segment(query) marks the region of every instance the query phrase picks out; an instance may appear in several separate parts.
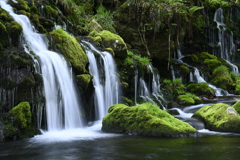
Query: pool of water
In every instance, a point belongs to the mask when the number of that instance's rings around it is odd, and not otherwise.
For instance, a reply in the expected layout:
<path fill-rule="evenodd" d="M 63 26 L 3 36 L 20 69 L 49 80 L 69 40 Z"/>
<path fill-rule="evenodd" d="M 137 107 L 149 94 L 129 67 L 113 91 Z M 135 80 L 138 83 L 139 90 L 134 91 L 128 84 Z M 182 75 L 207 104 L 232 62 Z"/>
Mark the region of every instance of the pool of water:
<path fill-rule="evenodd" d="M 169 138 L 149 137 L 133 136 L 123 135 L 107 134 L 98 132 L 97 135 L 103 135 L 101 136 L 91 135 L 80 138 L 71 139 L 67 138 L 61 140 L 60 138 L 51 139 L 43 136 L 37 136 L 33 138 L 11 142 L 4 142 L 0 143 L 0 159 L 3 160 L 53 160 L 67 159 L 72 160 L 138 160 L 152 159 L 174 160 L 180 159 L 203 160 L 211 159 L 226 160 L 235 160 L 240 158 L 240 135 L 232 134 L 225 134 L 205 131 L 200 137 L 176 138 Z"/>

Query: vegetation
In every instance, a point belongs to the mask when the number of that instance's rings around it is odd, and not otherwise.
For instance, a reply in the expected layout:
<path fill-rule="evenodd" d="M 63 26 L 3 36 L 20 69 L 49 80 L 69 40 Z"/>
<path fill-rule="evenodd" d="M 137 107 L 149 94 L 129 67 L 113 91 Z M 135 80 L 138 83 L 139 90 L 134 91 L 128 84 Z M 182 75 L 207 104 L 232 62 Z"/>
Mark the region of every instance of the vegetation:
<path fill-rule="evenodd" d="M 109 108 L 109 114 L 103 118 L 103 123 L 102 130 L 106 132 L 121 133 L 127 133 L 139 135 L 158 136 L 171 136 L 169 137 L 179 136 L 179 134 L 186 134 L 193 133 L 197 131 L 187 123 L 181 121 L 175 118 L 169 114 L 165 111 L 161 110 L 159 107 L 155 106 L 150 103 L 145 103 L 140 105 L 130 107 L 122 104 L 118 104 L 114 105 Z"/>
<path fill-rule="evenodd" d="M 188 91 L 195 94 L 200 95 L 214 95 L 214 94 L 216 91 L 210 87 L 209 87 L 208 83 L 204 82 L 200 82 L 202 83 L 192 83 L 187 86 L 187 91 Z"/>
<path fill-rule="evenodd" d="M 228 90 L 230 90 L 233 85 L 234 82 L 233 81 L 231 76 L 229 72 L 229 68 L 225 67 L 227 66 L 222 65 L 214 69 L 212 76 L 212 79 L 211 80 L 213 83 L 221 88 Z"/>
<path fill-rule="evenodd" d="M 86 72 L 86 66 L 88 62 L 88 59 L 84 51 L 78 41 L 74 37 L 70 35 L 65 31 L 62 29 L 60 28 L 50 32 L 51 38 L 53 38 L 52 46 L 56 51 L 58 48 L 65 58 L 71 62 L 72 66 L 75 70 L 77 74 L 81 74 Z"/>
<path fill-rule="evenodd" d="M 204 122 L 206 128 L 214 131 L 229 132 L 231 132 L 240 133 L 240 116 L 236 114 L 227 112 L 227 108 L 231 106 L 228 105 L 223 103 L 219 103 L 217 104 L 216 104 L 205 106 L 200 109 L 196 112 L 194 113 L 193 117 L 197 118 Z"/>
<path fill-rule="evenodd" d="M 15 119 L 15 123 L 21 128 L 26 128 L 30 126 L 31 124 L 31 117 L 32 117 L 30 109 L 30 104 L 27 102 L 22 102 L 20 103 L 11 110 L 11 112 Z"/>

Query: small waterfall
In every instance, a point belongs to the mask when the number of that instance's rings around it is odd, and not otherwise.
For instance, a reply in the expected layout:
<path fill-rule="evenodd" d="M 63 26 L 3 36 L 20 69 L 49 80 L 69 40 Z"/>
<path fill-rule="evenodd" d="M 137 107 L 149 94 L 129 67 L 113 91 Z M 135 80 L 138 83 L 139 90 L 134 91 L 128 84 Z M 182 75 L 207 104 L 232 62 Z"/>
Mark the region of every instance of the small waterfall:
<path fill-rule="evenodd" d="M 229 54 L 230 56 L 234 54 L 235 54 L 236 50 L 235 44 L 233 42 L 233 33 L 229 34 L 225 31 L 227 30 L 226 26 L 224 22 L 224 18 L 223 11 L 220 7 L 219 9 L 217 9 L 214 16 L 214 20 L 217 24 L 218 32 L 218 45 L 220 48 L 220 55 L 218 54 L 216 55 L 226 60 L 229 65 L 230 65 L 232 69 L 236 76 L 237 75 L 239 74 L 238 67 L 235 65 L 231 63 L 231 57 L 230 59 Z"/>
<path fill-rule="evenodd" d="M 90 74 L 94 76 L 93 80 L 93 84 L 95 89 L 95 92 L 94 99 L 97 118 L 101 120 L 108 112 L 108 109 L 111 105 L 119 103 L 119 97 L 121 92 L 119 82 L 119 80 L 116 74 L 117 72 L 113 58 L 111 54 L 107 52 L 106 51 L 102 52 L 98 50 L 92 45 L 89 43 L 85 41 L 83 41 L 84 46 L 86 50 L 88 58 L 89 58 L 90 66 L 89 65 Z"/>
<path fill-rule="evenodd" d="M 23 45 L 29 45 L 29 50 L 32 50 L 38 56 L 40 61 L 41 73 L 43 77 L 45 97 L 46 97 L 46 107 L 47 123 L 48 131 L 54 131 L 64 129 L 68 129 L 77 128 L 82 126 L 82 121 L 80 117 L 80 105 L 78 101 L 81 98 L 76 94 L 74 83 L 72 77 L 71 70 L 64 58 L 59 54 L 48 50 L 46 42 L 44 40 L 45 37 L 33 31 L 33 28 L 29 20 L 26 16 L 22 15 L 18 15 L 13 12 L 13 8 L 4 1 L 2 0 L 0 2 L 0 6 L 10 14 L 13 18 L 17 22 L 22 25 L 24 39 L 26 44 Z"/>
<path fill-rule="evenodd" d="M 160 78 L 159 74 L 155 68 L 151 65 L 148 66 L 148 67 L 151 73 L 150 76 L 149 82 L 147 83 L 145 79 L 144 81 L 144 77 L 140 77 L 138 80 L 138 72 L 136 69 L 135 76 L 135 101 L 136 105 L 138 103 L 137 98 L 137 96 L 141 97 L 145 103 L 146 102 L 148 101 L 156 105 L 160 106 L 164 109 L 165 109 L 165 105 L 163 103 L 163 99 L 164 101 L 163 95 L 160 89 Z"/>
<path fill-rule="evenodd" d="M 190 72 L 190 82 L 194 82 L 195 81 L 197 83 L 205 82 L 208 83 L 205 80 L 200 74 L 199 70 L 195 67 L 193 67 L 189 65 L 186 63 L 185 63 L 181 60 L 184 56 L 182 54 L 180 50 L 178 50 L 177 55 L 178 59 L 175 60 L 179 63 L 181 63 L 189 67 L 190 69 L 191 67 L 194 71 L 192 72 L 194 73 Z M 227 91 L 220 88 L 215 87 L 214 85 L 208 84 L 208 86 L 214 89 L 215 91 L 216 89 L 216 96 L 230 95 Z"/>

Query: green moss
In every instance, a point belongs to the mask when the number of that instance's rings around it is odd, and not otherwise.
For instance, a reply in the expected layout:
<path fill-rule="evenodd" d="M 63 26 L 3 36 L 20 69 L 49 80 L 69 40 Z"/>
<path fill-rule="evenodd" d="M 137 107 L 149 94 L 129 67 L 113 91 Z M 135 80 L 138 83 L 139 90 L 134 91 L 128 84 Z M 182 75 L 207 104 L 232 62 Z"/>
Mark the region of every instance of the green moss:
<path fill-rule="evenodd" d="M 58 15 L 58 11 L 54 9 L 50 6 L 49 5 L 45 5 L 44 8 L 45 12 L 48 17 L 51 17 L 56 18 Z"/>
<path fill-rule="evenodd" d="M 126 44 L 122 38 L 120 36 L 110 32 L 106 30 L 104 30 L 96 34 L 96 36 L 100 36 L 102 39 L 102 45 L 106 47 L 107 48 L 112 48 L 114 52 L 116 55 L 117 56 L 122 58 L 126 58 L 127 56 L 127 48 Z"/>
<path fill-rule="evenodd" d="M 186 56 L 190 56 L 192 61 L 192 62 L 197 63 L 198 62 L 198 58 L 195 54 L 191 54 Z"/>
<path fill-rule="evenodd" d="M 219 60 L 215 59 L 205 59 L 204 62 L 205 65 L 207 65 L 209 69 L 213 69 L 221 65 L 222 64 Z"/>
<path fill-rule="evenodd" d="M 229 7 L 229 5 L 227 1 L 223 0 L 205 0 L 205 5 L 206 5 L 212 8 L 216 9 L 220 7 L 225 8 Z"/>
<path fill-rule="evenodd" d="M 50 33 L 55 42 L 57 48 L 57 50 L 58 48 L 65 58 L 71 62 L 73 69 L 75 69 L 76 73 L 77 74 L 81 74 L 86 72 L 86 66 L 88 62 L 88 59 L 84 51 L 79 43 L 74 37 L 69 35 L 67 32 L 62 29 L 59 28 L 51 32 Z"/>
<path fill-rule="evenodd" d="M 173 81 L 167 79 L 163 80 L 163 86 L 168 92 L 169 90 L 169 93 L 174 95 L 176 96 L 181 95 L 185 93 L 184 88 L 184 84 L 183 86 L 182 81 L 180 78 L 176 78 L 178 79 L 174 79 Z"/>
<path fill-rule="evenodd" d="M 232 107 L 240 114 L 240 101 L 237 101 Z"/>
<path fill-rule="evenodd" d="M 114 105 L 109 108 L 109 114 L 103 118 L 103 122 L 102 130 L 106 132 L 123 133 L 136 133 L 137 135 L 160 136 L 168 136 L 186 133 L 186 134 L 196 132 L 196 129 L 195 129 L 187 123 L 186 123 L 175 118 L 165 111 L 161 110 L 159 107 L 155 106 L 150 103 L 145 103 L 140 105 L 131 107 L 122 104 L 118 104 Z"/>
<path fill-rule="evenodd" d="M 205 106 L 200 109 L 196 112 L 194 113 L 193 117 L 197 118 L 204 122 L 206 128 L 211 130 L 225 132 L 235 132 L 240 133 L 240 116 L 233 113 L 227 113 L 227 108 L 231 106 L 228 105 L 223 103 L 219 103 L 217 104 L 216 104 Z"/>
<path fill-rule="evenodd" d="M 31 124 L 31 117 L 30 104 L 27 102 L 22 102 L 20 103 L 11 110 L 11 114 L 14 116 L 14 120 L 17 125 L 21 128 L 26 128 L 30 126 Z"/>
<path fill-rule="evenodd" d="M 30 17 L 30 13 L 25 11 L 26 10 L 21 10 L 16 13 L 18 14 L 27 15 L 25 16 Z"/>
<path fill-rule="evenodd" d="M 225 66 L 222 65 L 214 69 L 212 76 L 211 82 L 213 82 L 213 83 L 221 88 L 228 90 L 233 86 L 233 81 L 229 72 L 229 68 L 228 68 Z"/>
<path fill-rule="evenodd" d="M 4 130 L 3 131 L 4 135 L 4 139 L 6 140 L 10 139 L 14 139 L 12 138 L 17 135 L 17 129 L 12 126 L 11 124 L 8 124 L 4 126 Z"/>
<path fill-rule="evenodd" d="M 7 23 L 6 27 L 7 27 L 8 32 L 12 40 L 12 42 L 11 40 L 12 44 L 16 46 L 20 41 L 20 36 L 22 32 L 22 26 L 18 23 L 15 21 L 11 21 L 11 23 Z"/>
<path fill-rule="evenodd" d="M 178 101 L 180 104 L 189 105 L 197 104 L 201 102 L 201 98 L 200 98 L 195 95 L 190 93 L 187 93 L 183 95 L 180 95 L 177 97 Z"/>
<path fill-rule="evenodd" d="M 80 74 L 82 75 L 77 75 L 77 77 L 76 77 L 78 82 L 83 90 L 83 91 L 87 91 L 86 90 L 91 82 L 91 81 L 93 77 L 92 75 L 86 74 Z"/>
<path fill-rule="evenodd" d="M 28 5 L 28 2 L 24 0 L 17 0 L 18 2 L 19 3 L 12 2 L 12 0 L 10 2 L 11 6 L 17 9 L 18 10 L 24 10 L 28 12 L 29 12 L 30 9 Z"/>
<path fill-rule="evenodd" d="M 202 83 L 192 83 L 187 86 L 187 91 L 193 93 L 194 93 L 198 95 L 211 95 L 216 92 L 215 90 L 210 87 L 209 87 L 208 83 L 204 82 L 200 82 Z"/>
<path fill-rule="evenodd" d="M 205 59 L 217 59 L 217 57 L 208 53 L 209 52 L 203 52 L 198 55 L 200 57 L 198 58 Z"/>
<path fill-rule="evenodd" d="M 181 72 L 182 71 L 184 74 L 188 74 L 190 71 L 188 67 L 184 65 L 180 65 Z"/>
<path fill-rule="evenodd" d="M 98 23 L 97 22 L 94 18 L 88 25 L 88 27 L 91 32 L 94 31 L 98 33 L 102 31 L 103 30 L 101 25 Z"/>

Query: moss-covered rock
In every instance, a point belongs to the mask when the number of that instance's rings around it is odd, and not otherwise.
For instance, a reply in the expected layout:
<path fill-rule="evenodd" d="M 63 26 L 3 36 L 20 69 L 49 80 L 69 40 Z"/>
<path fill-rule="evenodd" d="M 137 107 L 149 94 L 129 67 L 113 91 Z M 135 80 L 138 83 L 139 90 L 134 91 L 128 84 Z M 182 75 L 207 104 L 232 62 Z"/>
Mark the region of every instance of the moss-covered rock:
<path fill-rule="evenodd" d="M 116 56 L 123 58 L 126 58 L 127 56 L 127 48 L 126 44 L 122 38 L 118 35 L 110 32 L 106 30 L 104 30 L 100 32 L 95 35 L 96 36 L 97 36 L 101 37 L 102 41 L 102 45 L 107 48 L 112 48 Z"/>
<path fill-rule="evenodd" d="M 232 107 L 240 114 L 240 101 L 237 101 Z"/>
<path fill-rule="evenodd" d="M 52 44 L 54 48 L 56 45 L 56 50 L 59 50 L 67 60 L 69 60 L 72 65 L 73 69 L 74 69 L 76 74 L 79 74 L 86 73 L 86 66 L 88 62 L 88 59 L 85 53 L 85 52 L 79 43 L 74 37 L 70 35 L 65 31 L 64 30 L 59 28 L 51 32 L 50 33 L 51 36 L 54 42 Z"/>
<path fill-rule="evenodd" d="M 230 110 L 232 111 L 233 109 L 232 107 L 226 104 L 222 103 L 217 103 L 219 104 L 216 104 L 205 106 L 200 109 L 196 112 L 194 113 L 193 117 L 198 119 L 204 122 L 206 128 L 211 130 L 225 132 L 233 132 L 240 133 L 240 117 L 239 115 L 234 113 L 235 112 L 227 112 Z M 231 107 L 231 109 L 228 108 Z"/>
<path fill-rule="evenodd" d="M 97 22 L 94 18 L 88 25 L 89 30 L 92 31 L 96 31 L 98 33 L 102 31 L 103 31 L 103 30 L 102 26 L 98 23 Z"/>
<path fill-rule="evenodd" d="M 30 126 L 31 124 L 31 117 L 30 104 L 27 102 L 22 102 L 20 103 L 11 110 L 12 115 L 14 116 L 14 120 L 18 127 L 19 126 L 21 128 L 26 128 Z"/>
<path fill-rule="evenodd" d="M 89 85 L 90 84 L 93 77 L 92 75 L 86 74 L 80 74 L 82 75 L 78 75 L 76 76 L 78 83 L 81 87 L 83 91 L 86 91 Z"/>
<path fill-rule="evenodd" d="M 112 50 L 116 56 L 120 57 L 121 58 L 126 58 L 127 56 L 127 46 L 123 39 L 118 35 L 106 30 L 103 30 L 101 25 L 95 20 L 92 20 L 88 25 L 90 31 L 89 36 L 89 38 L 93 39 L 93 40 L 99 44 L 100 44 L 104 47 Z"/>
<path fill-rule="evenodd" d="M 109 114 L 104 117 L 102 124 L 103 124 L 102 129 L 104 132 L 121 133 L 129 133 L 138 135 L 157 136 L 172 136 L 189 135 L 190 133 L 194 133 L 197 131 L 193 127 L 186 123 L 175 118 L 165 111 L 161 110 L 159 107 L 155 106 L 150 103 L 146 103 L 139 105 L 130 107 L 123 104 L 115 104 L 109 108 Z"/>
<path fill-rule="evenodd" d="M 228 90 L 230 90 L 232 86 L 233 88 L 234 83 L 232 79 L 231 74 L 229 72 L 229 68 L 225 67 L 227 66 L 222 65 L 214 69 L 212 76 L 211 82 L 213 82 L 213 83 L 221 88 Z"/>
<path fill-rule="evenodd" d="M 208 83 L 204 82 L 200 82 L 202 83 L 192 83 L 187 86 L 187 91 L 198 95 L 201 95 L 214 96 L 216 91 L 212 88 L 210 87 L 209 87 Z"/>
<path fill-rule="evenodd" d="M 185 93 L 187 94 L 179 95 L 177 98 L 177 100 L 179 104 L 189 105 L 198 104 L 202 101 L 201 98 L 200 98 L 195 95 L 190 93 Z"/>

